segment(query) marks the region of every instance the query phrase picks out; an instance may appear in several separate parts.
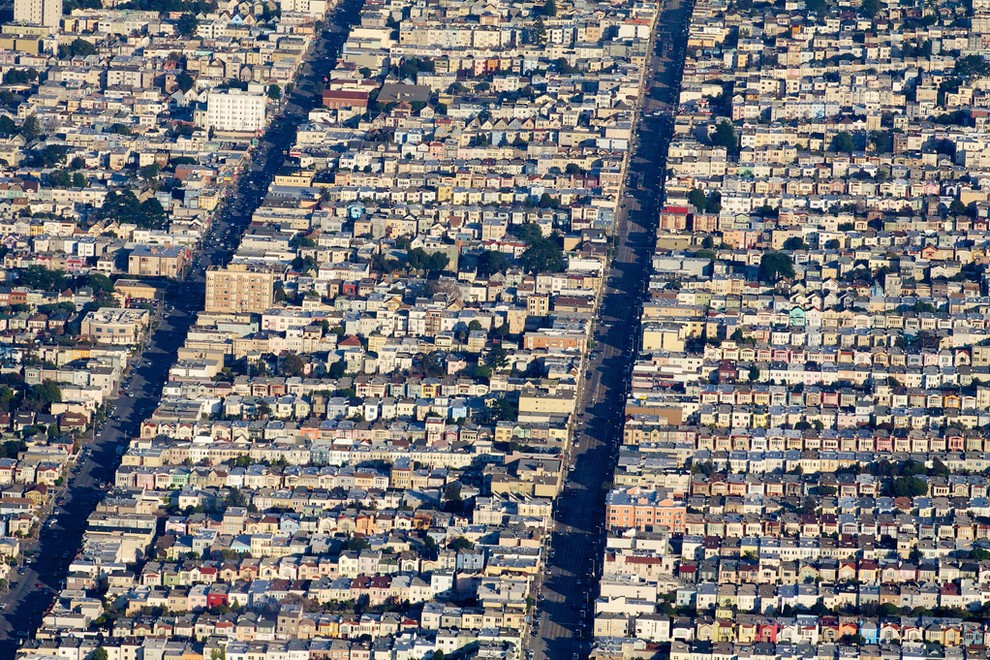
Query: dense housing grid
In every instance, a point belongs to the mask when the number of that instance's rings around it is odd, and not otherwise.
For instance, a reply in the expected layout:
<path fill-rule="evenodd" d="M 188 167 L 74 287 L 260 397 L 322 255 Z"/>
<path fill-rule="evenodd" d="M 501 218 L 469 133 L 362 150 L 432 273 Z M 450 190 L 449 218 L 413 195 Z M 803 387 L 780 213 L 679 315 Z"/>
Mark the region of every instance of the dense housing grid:
<path fill-rule="evenodd" d="M 574 428 L 595 348 L 593 330 L 624 211 L 622 197 L 659 7 L 654 3 L 382 1 L 337 6 L 321 1 L 93 5 L 87 0 L 52 25 L 31 18 L 3 27 L 0 47 L 10 54 L 0 90 L 0 142 L 8 193 L 0 204 L 7 278 L 5 353 L 11 493 L 26 527 L 3 536 L 17 554 L 49 511 L 89 487 L 81 548 L 63 547 L 64 580 L 37 583 L 45 611 L 18 606 L 0 630 L 20 640 L 17 658 L 185 659 L 532 657 L 533 614 L 547 560 L 556 499 L 573 463 Z M 60 457 L 48 478 L 68 492 L 39 488 L 26 471 L 40 451 Z M 22 604 L 44 569 L 29 557 L 7 599 Z M 101 493 L 91 453 L 110 466 L 110 440 L 119 440 L 118 465 Z M 162 394 L 148 410 L 129 404 L 133 386 L 149 398 L 156 368 Z M 340 55 L 322 67 L 328 35 L 340 35 Z M 158 350 L 162 335 L 185 338 L 173 353 Z M 119 418 L 124 413 L 143 418 L 134 430 Z M 291 139 L 283 154 L 272 131 Z M 49 518 L 44 529 L 61 529 L 67 521 Z"/>
<path fill-rule="evenodd" d="M 607 502 L 599 597 L 594 603 L 595 658 L 982 658 L 986 655 L 988 542 L 987 519 L 988 338 L 987 333 L 988 123 L 990 67 L 986 61 L 990 6 L 980 0 L 970 3 L 697 1 L 685 37 L 687 54 L 666 166 L 656 245 L 626 406 L 622 445 Z"/>

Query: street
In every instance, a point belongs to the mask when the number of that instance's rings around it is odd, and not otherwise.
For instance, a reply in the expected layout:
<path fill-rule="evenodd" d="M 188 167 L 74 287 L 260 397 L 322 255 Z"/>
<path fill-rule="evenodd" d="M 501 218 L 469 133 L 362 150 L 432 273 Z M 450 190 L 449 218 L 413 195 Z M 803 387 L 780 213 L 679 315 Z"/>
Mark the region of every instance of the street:
<path fill-rule="evenodd" d="M 601 300 L 594 336 L 595 342 L 581 394 L 578 422 L 574 429 L 570 471 L 557 502 L 551 549 L 536 609 L 535 634 L 529 637 L 529 647 L 535 657 L 557 659 L 587 656 L 591 649 L 597 580 L 601 573 L 605 496 L 610 486 L 621 437 L 628 378 L 637 347 L 640 308 L 655 244 L 658 203 L 662 199 L 666 152 L 673 128 L 672 117 L 664 110 L 677 105 L 690 4 L 682 0 L 672 0 L 662 6 L 647 70 L 637 126 L 615 235 L 616 249 Z M 677 44 L 669 53 L 666 44 Z"/>
<path fill-rule="evenodd" d="M 87 519 L 105 493 L 104 486 L 111 483 L 121 459 L 117 448 L 125 448 L 131 438 L 138 435 L 140 422 L 153 412 L 159 401 L 167 375 L 204 300 L 205 270 L 211 264 L 226 264 L 294 140 L 297 127 L 313 107 L 324 78 L 336 60 L 351 25 L 356 21 L 364 0 L 346 0 L 339 5 L 330 20 L 333 29 L 327 28 L 311 51 L 293 93 L 286 99 L 282 116 L 274 120 L 253 154 L 251 169 L 239 178 L 232 196 L 216 216 L 201 250 L 195 256 L 185 282 L 159 283 L 166 288 L 165 301 L 170 307 L 148 341 L 149 348 L 136 358 L 120 397 L 112 402 L 115 412 L 90 442 L 84 442 L 85 456 L 79 457 L 79 470 L 70 477 L 65 499 L 42 528 L 34 554 L 21 573 L 11 573 L 16 582 L 0 600 L 0 658 L 12 658 L 20 642 L 40 625 L 43 614 L 50 606 L 82 543 Z"/>

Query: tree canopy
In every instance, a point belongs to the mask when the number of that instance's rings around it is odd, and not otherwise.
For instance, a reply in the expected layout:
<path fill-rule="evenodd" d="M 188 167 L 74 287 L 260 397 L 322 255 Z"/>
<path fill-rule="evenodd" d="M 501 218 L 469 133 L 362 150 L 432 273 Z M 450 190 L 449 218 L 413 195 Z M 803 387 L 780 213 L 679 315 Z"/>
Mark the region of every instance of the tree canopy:
<path fill-rule="evenodd" d="M 128 190 L 121 193 L 114 191 L 108 193 L 99 214 L 102 219 L 133 223 L 142 228 L 157 229 L 163 229 L 167 222 L 167 216 L 160 202 L 156 198 L 150 197 L 141 203 L 132 191 Z"/>
<path fill-rule="evenodd" d="M 553 272 L 562 272 L 567 266 L 567 261 L 558 235 L 547 237 L 543 236 L 542 231 L 535 223 L 525 223 L 519 227 L 516 233 L 528 246 L 519 259 L 521 266 L 529 273 Z"/>
<path fill-rule="evenodd" d="M 81 38 L 77 38 L 69 44 L 63 44 L 58 47 L 58 55 L 59 59 L 70 59 L 78 57 L 86 57 L 96 53 L 96 47 L 91 43 Z"/>
<path fill-rule="evenodd" d="M 784 253 L 780 252 L 770 252 L 763 255 L 759 268 L 759 279 L 764 282 L 773 284 L 784 278 L 793 278 L 795 274 L 791 257 Z"/>
<path fill-rule="evenodd" d="M 852 135 L 847 131 L 839 131 L 833 138 L 830 144 L 831 151 L 838 153 L 851 153 L 855 148 L 855 144 Z"/>
<path fill-rule="evenodd" d="M 176 29 L 179 34 L 185 37 L 191 37 L 196 34 L 198 27 L 198 20 L 194 14 L 188 12 L 183 14 L 176 20 Z"/>

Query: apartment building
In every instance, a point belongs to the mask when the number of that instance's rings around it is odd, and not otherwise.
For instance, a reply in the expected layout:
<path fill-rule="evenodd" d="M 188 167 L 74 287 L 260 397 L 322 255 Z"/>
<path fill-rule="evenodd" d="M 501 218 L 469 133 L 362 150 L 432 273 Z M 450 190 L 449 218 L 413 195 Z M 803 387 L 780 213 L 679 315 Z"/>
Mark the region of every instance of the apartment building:
<path fill-rule="evenodd" d="M 206 275 L 206 293 L 205 312 L 236 312 L 261 313 L 273 305 L 275 282 L 281 278 L 277 270 L 264 265 L 234 263 L 224 268 L 211 268 Z"/>
<path fill-rule="evenodd" d="M 266 116 L 265 107 L 266 100 L 262 95 L 250 93 L 238 90 L 227 90 L 225 91 L 213 91 L 208 95 L 205 123 L 206 127 L 217 131 L 238 132 L 254 132 L 263 128 Z"/>

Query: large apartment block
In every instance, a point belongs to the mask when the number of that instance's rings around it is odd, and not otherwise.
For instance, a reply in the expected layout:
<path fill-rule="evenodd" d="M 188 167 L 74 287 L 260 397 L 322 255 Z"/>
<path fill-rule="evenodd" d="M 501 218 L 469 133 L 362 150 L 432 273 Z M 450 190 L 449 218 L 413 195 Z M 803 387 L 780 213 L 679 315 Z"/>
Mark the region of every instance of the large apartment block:
<path fill-rule="evenodd" d="M 279 276 L 277 271 L 266 266 L 240 263 L 235 263 L 223 268 L 210 269 L 206 275 L 206 285 L 205 308 L 206 312 L 227 312 L 260 313 L 272 306 L 274 299 L 274 285 Z"/>

